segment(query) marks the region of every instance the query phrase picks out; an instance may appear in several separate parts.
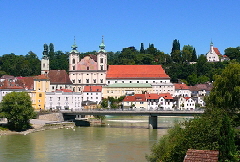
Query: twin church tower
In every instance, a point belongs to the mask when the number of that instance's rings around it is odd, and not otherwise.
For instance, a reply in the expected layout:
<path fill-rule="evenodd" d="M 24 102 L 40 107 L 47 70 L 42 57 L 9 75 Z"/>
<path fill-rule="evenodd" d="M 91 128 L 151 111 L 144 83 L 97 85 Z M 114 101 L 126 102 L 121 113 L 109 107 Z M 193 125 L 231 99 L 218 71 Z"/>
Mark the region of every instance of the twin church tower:
<path fill-rule="evenodd" d="M 74 44 L 71 47 L 72 49 L 69 54 L 69 77 L 73 84 L 72 89 L 72 90 L 76 92 L 80 92 L 82 91 L 84 86 L 101 86 L 106 85 L 107 62 L 107 53 L 105 49 L 105 46 L 103 37 L 102 36 L 102 41 L 98 48 L 100 48 L 96 55 L 94 54 L 90 54 L 81 59 L 80 54 L 77 49 L 78 48 L 74 40 Z M 43 56 L 41 62 L 41 74 L 48 74 L 49 70 L 49 59 L 46 54 L 46 49 L 44 48 Z"/>

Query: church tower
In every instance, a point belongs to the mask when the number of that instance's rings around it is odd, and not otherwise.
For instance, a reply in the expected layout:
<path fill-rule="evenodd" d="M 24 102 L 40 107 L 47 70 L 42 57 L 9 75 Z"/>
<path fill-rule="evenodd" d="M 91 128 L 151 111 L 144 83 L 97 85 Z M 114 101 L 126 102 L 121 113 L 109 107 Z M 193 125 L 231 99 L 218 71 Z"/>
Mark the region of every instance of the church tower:
<path fill-rule="evenodd" d="M 103 36 L 102 37 L 102 41 L 100 45 L 99 46 L 100 50 L 98 51 L 97 56 L 98 70 L 102 70 L 106 71 L 107 69 L 107 53 L 106 53 L 104 41 Z"/>
<path fill-rule="evenodd" d="M 49 72 L 49 59 L 47 55 L 48 51 L 48 47 L 45 43 L 44 47 L 43 56 L 41 60 L 41 74 L 48 74 Z"/>
<path fill-rule="evenodd" d="M 71 46 L 72 50 L 70 51 L 69 60 L 69 71 L 73 71 L 77 69 L 77 68 L 76 66 L 79 61 L 79 52 L 77 50 L 78 47 L 75 42 L 75 37 L 74 40 L 74 44 Z"/>

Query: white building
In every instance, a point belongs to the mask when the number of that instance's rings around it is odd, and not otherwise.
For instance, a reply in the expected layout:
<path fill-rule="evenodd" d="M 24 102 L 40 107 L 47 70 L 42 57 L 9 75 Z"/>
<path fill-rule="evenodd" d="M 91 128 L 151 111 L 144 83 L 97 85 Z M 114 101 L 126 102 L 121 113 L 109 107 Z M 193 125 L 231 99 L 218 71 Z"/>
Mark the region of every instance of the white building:
<path fill-rule="evenodd" d="M 82 96 L 80 92 L 73 92 L 69 90 L 64 89 L 53 92 L 46 92 L 45 99 L 45 108 L 46 110 L 53 109 L 62 109 L 60 110 L 69 109 L 78 110 L 82 108 L 81 104 L 82 100 Z"/>
<path fill-rule="evenodd" d="M 96 102 L 96 104 L 99 104 L 102 100 L 102 86 L 84 86 L 83 95 L 83 101 L 89 101 Z"/>
<path fill-rule="evenodd" d="M 171 93 L 164 93 L 156 94 L 152 93 L 154 94 L 146 94 L 146 96 L 148 104 L 148 110 L 159 110 L 157 109 L 164 110 L 174 110 L 173 103 L 173 97 L 169 94 Z"/>
<path fill-rule="evenodd" d="M 191 92 L 189 88 L 186 84 L 174 84 L 175 88 L 174 98 L 175 97 L 181 97 L 179 96 L 187 97 L 191 97 Z"/>
<path fill-rule="evenodd" d="M 190 97 L 181 97 L 177 98 L 177 99 L 175 103 L 177 109 L 182 110 L 195 110 L 195 101 Z"/>

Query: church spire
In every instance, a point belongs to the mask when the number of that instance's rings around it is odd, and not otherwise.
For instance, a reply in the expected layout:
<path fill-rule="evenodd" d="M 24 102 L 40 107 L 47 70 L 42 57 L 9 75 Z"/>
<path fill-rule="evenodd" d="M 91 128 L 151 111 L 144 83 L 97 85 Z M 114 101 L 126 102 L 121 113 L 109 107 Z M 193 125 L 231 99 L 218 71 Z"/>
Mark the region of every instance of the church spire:
<path fill-rule="evenodd" d="M 72 49 L 70 53 L 74 52 L 75 53 L 79 53 L 77 50 L 78 47 L 75 42 L 75 35 L 74 37 L 74 43 L 71 47 Z"/>
<path fill-rule="evenodd" d="M 99 46 L 100 50 L 97 52 L 106 52 L 105 47 L 104 40 L 104 36 L 102 36 L 102 41 L 100 45 Z"/>

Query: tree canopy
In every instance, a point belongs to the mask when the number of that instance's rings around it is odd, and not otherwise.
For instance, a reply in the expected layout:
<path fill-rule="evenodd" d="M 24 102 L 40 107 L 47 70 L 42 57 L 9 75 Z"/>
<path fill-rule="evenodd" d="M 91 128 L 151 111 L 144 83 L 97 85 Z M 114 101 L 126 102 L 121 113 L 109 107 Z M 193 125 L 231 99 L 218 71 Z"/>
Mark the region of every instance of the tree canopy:
<path fill-rule="evenodd" d="M 0 111 L 5 118 L 7 118 L 8 122 L 8 128 L 12 130 L 19 131 L 25 130 L 29 128 L 30 128 L 30 119 L 34 117 L 35 113 L 34 114 L 34 110 L 32 107 L 32 103 L 29 95 L 25 92 L 12 92 L 5 95 L 1 103 Z"/>
<path fill-rule="evenodd" d="M 229 161 L 234 162 L 239 160 L 240 156 L 237 152 L 239 149 L 239 137 L 236 133 L 235 127 L 240 125 L 239 123 L 235 122 L 236 116 L 239 112 L 240 105 L 240 63 L 232 62 L 222 71 L 221 75 L 215 75 L 216 79 L 214 83 L 214 87 L 206 101 L 207 102 L 206 109 L 203 115 L 179 124 L 176 124 L 174 128 L 169 130 L 168 134 L 161 138 L 159 142 L 152 147 L 152 151 L 150 155 L 146 156 L 148 161 L 161 161 L 166 162 L 179 161 L 183 161 L 185 155 L 188 149 L 209 150 L 219 150 L 219 161 Z M 239 118 L 236 119 L 239 121 Z"/>

